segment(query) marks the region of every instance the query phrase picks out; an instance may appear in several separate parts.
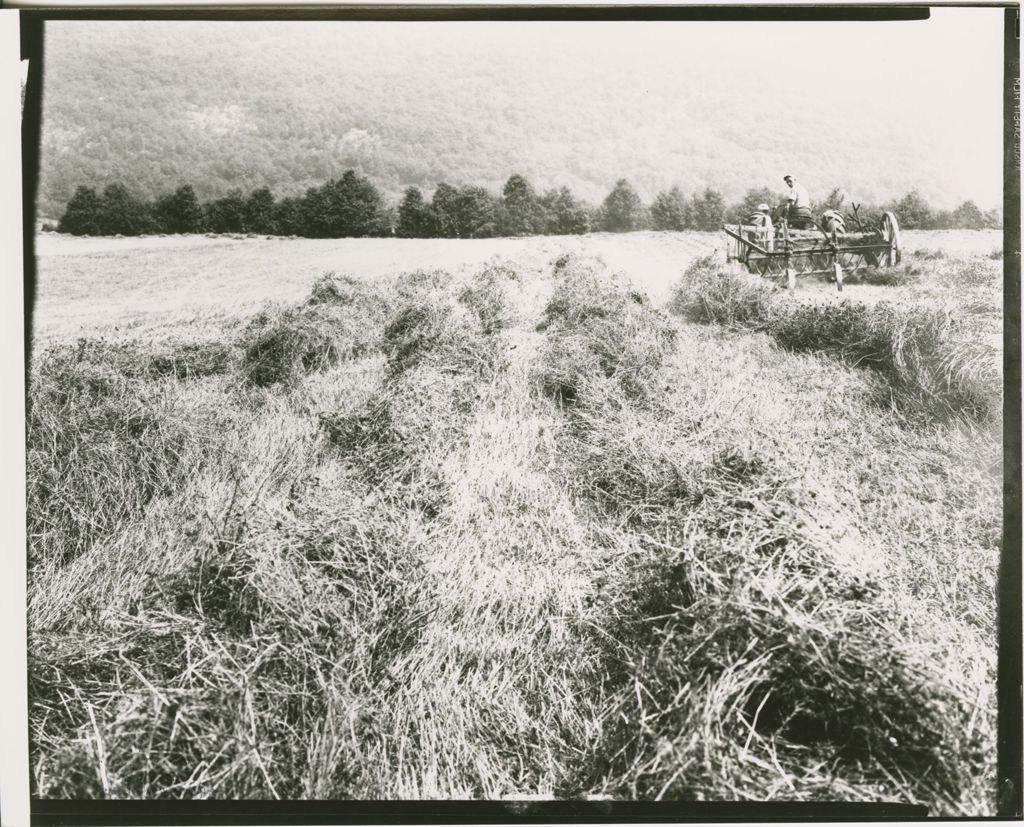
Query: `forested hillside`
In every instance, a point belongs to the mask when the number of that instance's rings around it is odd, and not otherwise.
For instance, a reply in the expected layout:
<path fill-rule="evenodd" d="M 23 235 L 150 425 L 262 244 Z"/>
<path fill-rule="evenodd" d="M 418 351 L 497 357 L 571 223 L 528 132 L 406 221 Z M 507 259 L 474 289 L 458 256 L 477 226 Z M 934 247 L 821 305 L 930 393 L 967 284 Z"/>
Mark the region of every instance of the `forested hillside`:
<path fill-rule="evenodd" d="M 821 198 L 833 187 L 844 187 L 853 200 L 882 201 L 918 188 L 934 205 L 947 208 L 973 197 L 984 210 L 996 205 L 998 186 L 987 173 L 1000 152 L 977 116 L 971 138 L 945 124 L 951 114 L 919 100 L 914 89 L 943 81 L 943 66 L 920 67 L 913 62 L 838 64 L 828 39 L 762 27 L 754 51 L 725 38 L 695 38 L 693 24 L 614 24 L 338 23 L 74 22 L 47 24 L 40 212 L 57 218 L 78 185 L 101 188 L 113 182 L 126 182 L 140 198 L 152 199 L 190 182 L 202 201 L 267 186 L 279 197 L 298 194 L 353 169 L 371 178 L 393 202 L 408 185 L 431 191 L 440 181 L 499 189 L 512 172 L 522 173 L 542 189 L 567 185 L 578 197 L 598 203 L 617 179 L 627 177 L 645 199 L 677 183 L 687 195 L 712 186 L 733 200 L 752 187 L 782 188 L 782 172 L 793 171 Z M 772 68 L 779 51 L 795 46 L 806 54 L 805 69 L 796 80 Z M 962 87 L 946 87 L 951 102 L 972 82 L 967 68 Z"/>

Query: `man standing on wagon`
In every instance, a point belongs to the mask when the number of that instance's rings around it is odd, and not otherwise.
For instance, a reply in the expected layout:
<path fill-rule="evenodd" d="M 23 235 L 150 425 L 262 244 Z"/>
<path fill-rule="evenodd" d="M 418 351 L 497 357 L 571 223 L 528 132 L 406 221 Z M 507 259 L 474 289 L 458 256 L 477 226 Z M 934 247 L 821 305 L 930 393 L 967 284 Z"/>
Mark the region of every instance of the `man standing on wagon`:
<path fill-rule="evenodd" d="M 789 189 L 785 196 L 785 200 L 782 205 L 783 209 L 783 215 L 787 220 L 790 226 L 795 229 L 808 229 L 814 226 L 811 210 L 810 198 L 806 188 L 791 175 L 787 174 L 783 178 Z"/>

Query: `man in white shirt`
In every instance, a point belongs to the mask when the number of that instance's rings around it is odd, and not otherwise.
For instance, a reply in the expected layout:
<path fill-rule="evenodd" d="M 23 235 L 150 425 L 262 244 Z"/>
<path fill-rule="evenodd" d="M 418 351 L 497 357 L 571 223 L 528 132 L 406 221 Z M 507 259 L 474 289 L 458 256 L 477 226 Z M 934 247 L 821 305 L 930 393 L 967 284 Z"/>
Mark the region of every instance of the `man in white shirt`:
<path fill-rule="evenodd" d="M 789 189 L 785 197 L 784 208 L 784 214 L 790 226 L 796 229 L 807 229 L 813 226 L 810 197 L 805 187 L 801 184 L 791 175 L 787 174 L 783 178 Z"/>

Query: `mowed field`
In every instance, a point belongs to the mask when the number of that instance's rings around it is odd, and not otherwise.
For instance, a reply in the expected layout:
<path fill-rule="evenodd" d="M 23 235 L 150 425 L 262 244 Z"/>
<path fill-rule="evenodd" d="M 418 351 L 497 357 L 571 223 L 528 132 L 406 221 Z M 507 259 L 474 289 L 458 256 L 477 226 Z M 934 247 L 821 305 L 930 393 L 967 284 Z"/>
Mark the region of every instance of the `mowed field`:
<path fill-rule="evenodd" d="M 541 272 L 563 251 L 595 256 L 649 293 L 655 303 L 663 303 L 682 271 L 699 256 L 725 253 L 725 234 L 643 232 L 624 234 L 594 234 L 576 237 L 533 237 L 517 239 L 293 239 L 276 237 L 244 238 L 189 236 L 126 238 L 79 238 L 49 233 L 37 238 L 39 278 L 34 325 L 40 337 L 128 331 L 248 312 L 268 301 L 297 301 L 307 293 L 312 280 L 327 270 L 372 279 L 420 269 L 440 269 L 461 276 L 495 258 L 509 258 L 525 269 Z M 985 255 L 1002 246 L 1002 234 L 997 231 L 905 232 L 907 251 L 941 249 L 953 255 Z M 861 287 L 861 295 L 873 292 Z"/>
<path fill-rule="evenodd" d="M 925 804 L 933 815 L 989 815 L 995 810 L 996 579 L 1001 543 L 1001 234 L 989 232 L 907 233 L 904 265 L 848 284 L 841 297 L 827 282 L 806 282 L 792 295 L 726 266 L 718 235 L 658 233 L 494 240 L 40 239 L 28 451 L 31 770 L 35 793 L 44 797 L 315 798 L 558 798 L 900 801 Z"/>

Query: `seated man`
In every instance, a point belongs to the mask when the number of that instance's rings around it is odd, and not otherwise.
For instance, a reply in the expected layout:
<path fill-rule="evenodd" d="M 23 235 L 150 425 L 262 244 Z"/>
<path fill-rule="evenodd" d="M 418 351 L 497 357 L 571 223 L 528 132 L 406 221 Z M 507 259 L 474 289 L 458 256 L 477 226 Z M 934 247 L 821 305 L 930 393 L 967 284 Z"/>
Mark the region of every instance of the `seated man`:
<path fill-rule="evenodd" d="M 783 179 L 789 188 L 782 206 L 784 207 L 783 216 L 787 219 L 789 226 L 795 229 L 811 229 L 814 225 L 810 205 L 810 197 L 805 187 L 797 182 L 792 175 L 787 174 Z"/>
<path fill-rule="evenodd" d="M 770 207 L 763 203 L 757 206 L 756 210 L 749 215 L 746 223 L 752 226 L 761 227 L 771 224 Z"/>
<path fill-rule="evenodd" d="M 834 231 L 838 235 L 845 235 L 846 231 L 845 226 L 845 219 L 837 210 L 829 209 L 824 212 L 822 216 L 822 225 L 825 231 L 830 234 Z"/>
<path fill-rule="evenodd" d="M 747 224 L 756 228 L 755 232 L 752 235 L 752 240 L 771 250 L 773 249 L 774 229 L 771 214 L 771 210 L 768 204 L 762 203 L 756 209 L 747 219 Z"/>

